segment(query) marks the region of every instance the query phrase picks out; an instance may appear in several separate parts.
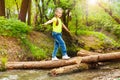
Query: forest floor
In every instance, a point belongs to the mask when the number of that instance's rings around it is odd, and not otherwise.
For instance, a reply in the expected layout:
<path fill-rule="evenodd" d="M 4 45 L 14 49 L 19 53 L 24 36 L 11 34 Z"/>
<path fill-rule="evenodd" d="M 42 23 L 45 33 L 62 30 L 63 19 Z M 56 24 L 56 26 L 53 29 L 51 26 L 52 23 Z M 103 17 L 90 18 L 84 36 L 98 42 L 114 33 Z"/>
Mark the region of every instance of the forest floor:
<path fill-rule="evenodd" d="M 1 53 L 0 51 L 1 54 L 0 55 L 5 54 L 9 53 L 8 54 L 7 58 L 8 56 L 8 60 L 12 61 L 16 60 L 14 61 L 18 61 L 21 54 L 25 52 L 24 51 L 21 47 L 20 45 L 20 41 L 18 39 L 11 37 L 0 36 L 0 49 Z"/>

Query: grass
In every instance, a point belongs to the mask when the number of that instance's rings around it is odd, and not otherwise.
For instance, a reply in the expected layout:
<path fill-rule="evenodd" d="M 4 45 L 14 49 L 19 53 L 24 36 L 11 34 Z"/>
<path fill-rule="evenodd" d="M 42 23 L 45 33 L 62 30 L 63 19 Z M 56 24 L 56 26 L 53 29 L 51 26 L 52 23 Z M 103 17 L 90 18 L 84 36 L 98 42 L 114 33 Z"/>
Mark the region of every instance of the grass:
<path fill-rule="evenodd" d="M 87 38 L 86 41 L 85 41 L 85 39 L 83 40 L 85 42 L 86 45 L 85 46 L 86 48 L 88 48 L 88 46 L 90 46 L 91 45 L 92 47 L 94 46 L 94 48 L 97 48 L 98 47 L 98 48 L 115 48 L 115 47 L 119 47 L 119 44 L 114 40 L 111 38 L 100 32 L 88 31 L 87 30 L 79 30 L 78 33 L 79 36 L 83 36 Z M 89 37 L 93 39 L 93 41 L 90 41 L 90 42 L 88 41 L 89 40 Z M 87 45 L 86 43 L 88 43 Z M 91 36 L 91 37 L 90 36 Z M 95 38 L 95 39 L 94 39 Z M 97 39 L 98 39 L 98 40 Z M 87 42 L 86 42 L 87 41 Z M 89 43 L 88 42 L 89 42 Z M 93 44 L 94 44 L 94 45 Z M 93 45 L 93 46 L 92 46 Z"/>

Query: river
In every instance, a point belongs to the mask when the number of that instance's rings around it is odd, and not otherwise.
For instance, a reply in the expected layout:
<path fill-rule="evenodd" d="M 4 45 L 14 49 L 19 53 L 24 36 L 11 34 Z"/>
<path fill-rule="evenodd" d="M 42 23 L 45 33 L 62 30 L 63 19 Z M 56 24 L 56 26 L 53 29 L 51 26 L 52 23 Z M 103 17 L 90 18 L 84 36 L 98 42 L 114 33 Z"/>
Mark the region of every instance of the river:
<path fill-rule="evenodd" d="M 97 69 L 93 69 L 78 71 L 66 74 L 56 75 L 58 76 L 53 77 L 49 75 L 48 74 L 50 70 L 37 70 L 39 69 L 35 70 L 37 69 L 29 70 L 8 70 L 4 72 L 0 72 L 0 80 L 120 80 L 120 61 L 116 62 L 106 62 L 106 65 L 104 66 L 102 66 Z"/>

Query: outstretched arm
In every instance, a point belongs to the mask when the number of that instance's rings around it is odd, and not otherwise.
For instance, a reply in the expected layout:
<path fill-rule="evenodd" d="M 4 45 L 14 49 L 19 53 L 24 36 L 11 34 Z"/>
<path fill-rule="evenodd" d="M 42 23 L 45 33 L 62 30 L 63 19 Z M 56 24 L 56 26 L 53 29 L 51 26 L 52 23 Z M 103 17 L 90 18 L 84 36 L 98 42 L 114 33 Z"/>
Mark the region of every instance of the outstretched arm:
<path fill-rule="evenodd" d="M 49 24 L 53 22 L 53 19 L 50 20 L 43 24 L 44 25 L 45 25 Z"/>
<path fill-rule="evenodd" d="M 62 23 L 62 26 L 69 34 L 70 32 L 66 26 Z"/>

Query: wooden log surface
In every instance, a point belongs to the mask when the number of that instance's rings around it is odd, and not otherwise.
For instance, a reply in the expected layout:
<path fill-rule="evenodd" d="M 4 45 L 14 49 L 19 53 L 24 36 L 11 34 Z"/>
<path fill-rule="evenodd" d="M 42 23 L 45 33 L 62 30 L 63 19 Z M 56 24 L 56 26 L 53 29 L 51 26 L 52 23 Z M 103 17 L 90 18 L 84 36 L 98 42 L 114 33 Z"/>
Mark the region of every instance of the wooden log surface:
<path fill-rule="evenodd" d="M 81 57 L 93 55 L 97 55 L 101 53 L 93 52 L 92 52 L 85 50 L 81 49 L 81 50 L 77 52 L 77 56 L 81 56 Z"/>
<path fill-rule="evenodd" d="M 89 63 L 93 62 L 106 61 L 111 60 L 120 59 L 120 52 L 117 52 L 113 53 L 109 53 L 103 54 L 93 55 L 82 57 L 82 61 L 80 62 L 85 63 Z"/>
<path fill-rule="evenodd" d="M 65 60 L 51 61 L 52 60 L 48 61 L 34 61 L 20 62 L 7 62 L 6 65 L 6 69 L 32 69 L 35 68 L 33 69 L 39 68 L 37 69 L 43 68 L 41 69 L 46 68 L 44 69 L 48 68 L 47 69 L 51 68 L 55 68 L 64 66 L 76 64 L 81 62 L 80 61 L 83 63 L 90 63 L 97 62 L 101 61 L 99 62 L 104 61 L 111 60 L 120 59 L 120 52 L 115 52 L 117 53 L 110 53 L 104 54 L 92 55 L 83 57 L 78 57 L 70 58 L 69 60 Z M 81 59 L 82 58 L 82 61 Z"/>
<path fill-rule="evenodd" d="M 59 74 L 62 74 L 76 71 L 77 70 L 81 70 L 90 68 L 89 67 L 89 65 L 85 63 L 82 63 L 78 64 L 70 65 L 58 68 L 54 69 L 52 69 L 49 73 L 50 75 L 55 76 Z"/>
<path fill-rule="evenodd" d="M 6 69 L 33 69 L 34 67 L 34 69 L 38 68 L 42 68 L 46 69 L 50 68 L 54 68 L 63 66 L 70 65 L 74 64 L 79 63 L 80 59 L 79 58 L 81 57 L 76 57 L 78 58 L 72 58 L 68 60 L 63 60 L 53 61 L 49 60 L 51 61 L 34 61 L 20 62 L 10 62 L 6 63 Z"/>
<path fill-rule="evenodd" d="M 93 55 L 82 57 L 82 58 L 81 62 L 83 63 L 73 64 L 75 65 L 70 65 L 58 68 L 54 69 L 50 71 L 50 75 L 55 76 L 59 74 L 62 74 L 71 72 L 77 70 L 87 69 L 95 67 L 96 64 L 92 64 L 95 62 L 103 61 L 116 59 L 120 59 L 120 53 L 118 52 L 119 53 L 115 53 L 103 54 Z M 91 64 L 86 64 L 88 63 L 93 63 Z"/>

